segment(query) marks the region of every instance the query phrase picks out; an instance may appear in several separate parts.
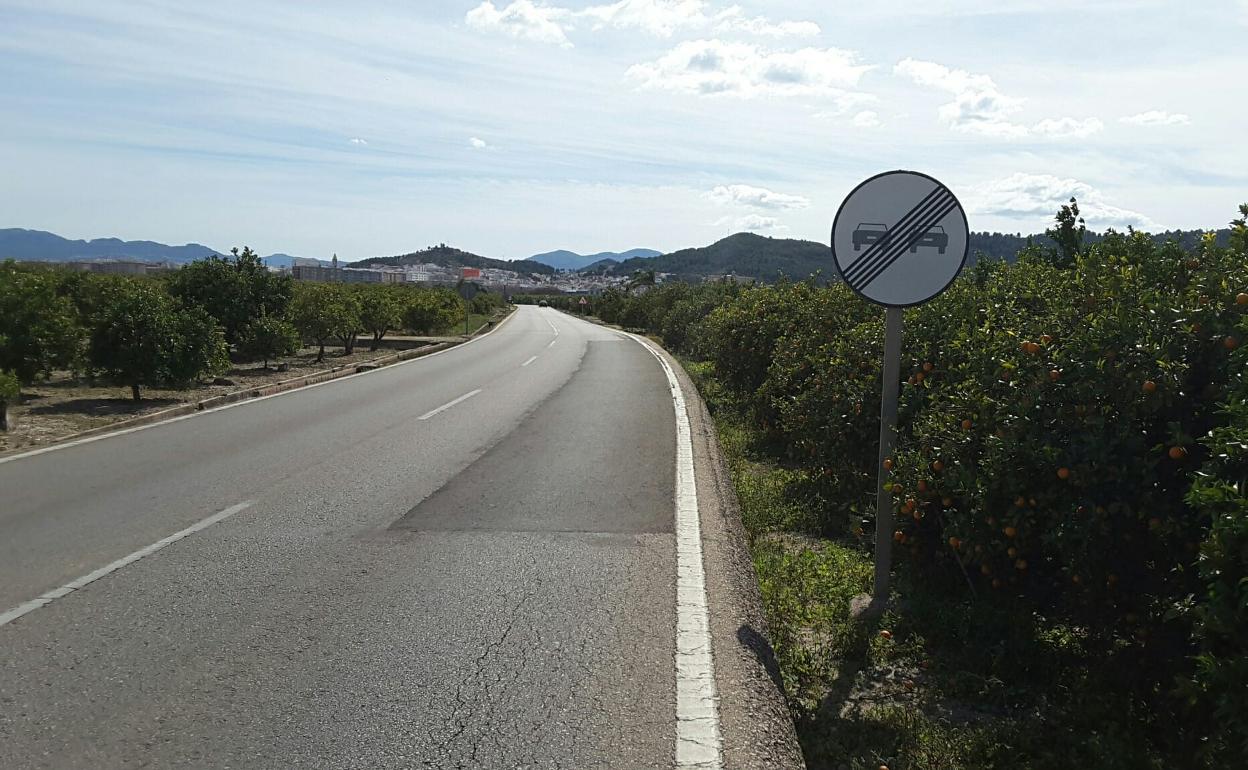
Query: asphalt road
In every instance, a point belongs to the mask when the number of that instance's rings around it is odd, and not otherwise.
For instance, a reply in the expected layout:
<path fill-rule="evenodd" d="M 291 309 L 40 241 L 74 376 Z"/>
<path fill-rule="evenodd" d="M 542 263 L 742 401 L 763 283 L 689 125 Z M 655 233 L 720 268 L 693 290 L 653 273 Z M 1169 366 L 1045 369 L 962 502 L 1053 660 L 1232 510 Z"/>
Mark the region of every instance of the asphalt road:
<path fill-rule="evenodd" d="M 432 357 L 124 435 L 0 463 L 0 614 L 225 511 L 238 512 L 0 626 L 0 767 L 648 768 L 673 766 L 676 725 L 676 542 L 672 531 L 676 440 L 671 392 L 657 360 L 636 342 L 555 312 L 527 307 L 485 338 Z"/>

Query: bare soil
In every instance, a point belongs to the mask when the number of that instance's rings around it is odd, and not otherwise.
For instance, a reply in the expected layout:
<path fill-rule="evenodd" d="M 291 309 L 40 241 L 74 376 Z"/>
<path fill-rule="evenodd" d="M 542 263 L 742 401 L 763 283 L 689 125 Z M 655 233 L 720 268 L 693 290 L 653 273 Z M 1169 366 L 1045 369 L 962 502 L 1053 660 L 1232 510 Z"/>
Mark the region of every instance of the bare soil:
<path fill-rule="evenodd" d="M 106 382 L 75 379 L 71 373 L 57 373 L 51 379 L 23 388 L 20 403 L 11 406 L 11 431 L 0 433 L 0 452 L 37 448 L 80 432 L 169 408 L 240 390 L 244 390 L 338 368 L 357 365 L 395 354 L 395 347 L 382 347 L 374 352 L 368 350 L 369 341 L 363 339 L 351 356 L 345 356 L 341 347 L 327 347 L 324 362 L 316 363 L 317 347 L 306 347 L 294 356 L 281 359 L 288 371 L 277 371 L 277 362 L 271 362 L 267 369 L 257 362 L 237 363 L 217 380 L 220 384 L 205 382 L 183 390 L 147 388 L 142 391 L 142 401 L 132 401 L 129 387 Z M 408 348 L 439 342 L 442 338 L 404 338 L 401 347 Z"/>

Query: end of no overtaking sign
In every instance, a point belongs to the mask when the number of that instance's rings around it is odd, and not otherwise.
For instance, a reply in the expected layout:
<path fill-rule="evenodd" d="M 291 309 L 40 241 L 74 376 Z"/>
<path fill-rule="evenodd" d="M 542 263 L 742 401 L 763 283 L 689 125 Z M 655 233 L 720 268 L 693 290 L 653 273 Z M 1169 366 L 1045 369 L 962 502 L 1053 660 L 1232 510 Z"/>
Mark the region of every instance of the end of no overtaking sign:
<path fill-rule="evenodd" d="M 842 203 L 834 219 L 831 244 L 836 270 L 849 288 L 868 301 L 886 307 L 876 517 L 875 575 L 872 593 L 855 598 L 850 607 L 855 616 L 872 616 L 881 613 L 888 602 L 895 503 L 888 477 L 888 461 L 895 443 L 903 314 L 903 309 L 927 302 L 947 289 L 962 271 L 969 253 L 969 227 L 965 212 L 956 197 L 945 185 L 925 174 L 909 171 L 891 171 L 874 176 L 858 185 Z"/>
<path fill-rule="evenodd" d="M 952 192 L 936 179 L 922 173 L 898 170 L 879 174 L 859 184 L 844 200 L 834 219 L 831 242 L 836 269 L 849 288 L 867 300 L 888 307 L 908 307 L 923 303 L 943 292 L 961 272 L 969 252 L 969 227 L 964 210 Z"/>

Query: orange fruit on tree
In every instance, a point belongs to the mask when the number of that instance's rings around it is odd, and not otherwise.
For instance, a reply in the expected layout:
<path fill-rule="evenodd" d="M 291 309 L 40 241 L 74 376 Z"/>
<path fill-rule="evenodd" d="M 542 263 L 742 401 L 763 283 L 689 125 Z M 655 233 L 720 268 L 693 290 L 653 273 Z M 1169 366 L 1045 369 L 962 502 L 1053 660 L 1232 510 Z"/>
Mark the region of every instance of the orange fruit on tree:
<path fill-rule="evenodd" d="M 1016 497 L 1015 503 L 1014 503 L 1016 507 L 1021 508 L 1026 507 L 1027 503 L 1026 498 L 1022 496 Z"/>
<path fill-rule="evenodd" d="M 1071 579 L 1074 584 L 1079 585 L 1082 583 L 1082 577 L 1078 574 L 1074 574 Z"/>
<path fill-rule="evenodd" d="M 1000 579 L 994 578 L 991 583 L 991 584 L 994 589 L 998 589 L 1002 587 L 1002 582 Z"/>
<path fill-rule="evenodd" d="M 950 546 L 955 549 L 959 548 L 961 541 L 955 536 L 951 536 L 948 541 Z"/>
<path fill-rule="evenodd" d="M 1062 372 L 1058 369 L 1054 369 L 1049 372 L 1049 377 L 1051 381 L 1055 382 L 1059 380 L 1062 376 Z"/>
<path fill-rule="evenodd" d="M 919 372 L 914 375 L 916 383 L 921 383 L 925 381 L 926 376 L 923 372 Z"/>
<path fill-rule="evenodd" d="M 1010 538 L 1014 538 L 1017 533 L 1016 527 L 1008 526 L 1003 529 L 1004 535 Z"/>
<path fill-rule="evenodd" d="M 1233 336 L 1227 336 L 1223 341 L 1224 347 L 1228 350 L 1235 350 L 1239 345 L 1239 340 Z"/>
<path fill-rule="evenodd" d="M 933 371 L 934 365 L 930 362 L 925 362 L 922 367 L 923 371 L 929 373 Z"/>
<path fill-rule="evenodd" d="M 897 542 L 902 542 L 905 536 L 903 532 L 899 530 L 894 532 L 893 539 Z"/>
<path fill-rule="evenodd" d="M 887 640 L 892 638 L 891 631 L 885 629 L 879 632 L 879 636 Z"/>
<path fill-rule="evenodd" d="M 887 470 L 891 471 L 894 466 L 894 461 L 890 458 L 885 458 L 883 462 L 883 467 Z"/>
<path fill-rule="evenodd" d="M 961 426 L 964 431 L 968 431 L 972 429 L 973 425 L 972 421 L 969 419 L 964 419 L 961 424 Z"/>
<path fill-rule="evenodd" d="M 1023 352 L 1029 355 L 1035 355 L 1040 351 L 1041 347 L 1038 343 L 1030 341 L 1026 341 L 1021 345 Z"/>
<path fill-rule="evenodd" d="M 1062 480 L 1066 480 L 1070 478 L 1071 472 L 1068 468 L 1062 467 L 1057 470 L 1057 477 Z"/>
<path fill-rule="evenodd" d="M 1146 380 L 1142 386 L 1143 392 L 1151 394 L 1157 390 L 1157 386 L 1155 382 L 1151 380 Z"/>
<path fill-rule="evenodd" d="M 1028 565 L 1025 559 L 1019 559 L 1015 562 L 1015 566 L 1017 570 L 1022 571 L 1026 570 Z"/>
<path fill-rule="evenodd" d="M 1015 558 L 1018 553 L 1017 548 L 1013 547 L 1007 548 L 1007 555 L 1011 558 Z"/>
<path fill-rule="evenodd" d="M 1248 293 L 1241 292 L 1237 295 L 1235 300 L 1236 304 L 1241 306 L 1248 305 Z"/>
<path fill-rule="evenodd" d="M 985 576 L 990 576 L 992 571 L 988 564 L 983 564 L 980 569 L 981 573 Z"/>
<path fill-rule="evenodd" d="M 1050 344 L 1053 340 L 1052 336 L 1047 334 L 1043 334 L 1040 339 L 1041 343 L 1046 346 Z"/>
<path fill-rule="evenodd" d="M 943 497 L 941 502 L 943 506 L 947 508 L 952 506 L 954 501 L 951 497 Z"/>
<path fill-rule="evenodd" d="M 1176 461 L 1184 459 L 1187 454 L 1187 450 L 1181 446 L 1174 446 L 1169 449 L 1168 454 L 1171 459 Z"/>
<path fill-rule="evenodd" d="M 894 484 L 892 487 L 892 493 L 899 495 L 905 490 L 901 484 Z"/>
<path fill-rule="evenodd" d="M 939 472 L 943 471 L 944 467 L 943 461 L 936 460 L 931 463 L 931 469 L 935 472 L 939 473 Z"/>
<path fill-rule="evenodd" d="M 920 480 L 917 485 L 918 491 L 921 492 L 928 492 L 928 483 L 924 480 Z"/>

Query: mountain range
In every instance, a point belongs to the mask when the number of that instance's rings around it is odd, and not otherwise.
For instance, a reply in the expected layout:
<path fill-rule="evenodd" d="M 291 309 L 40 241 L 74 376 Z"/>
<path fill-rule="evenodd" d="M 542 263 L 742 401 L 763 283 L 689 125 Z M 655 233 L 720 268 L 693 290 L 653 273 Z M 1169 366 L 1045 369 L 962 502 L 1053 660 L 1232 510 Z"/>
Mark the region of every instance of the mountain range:
<path fill-rule="evenodd" d="M 560 270 L 580 271 L 596 263 L 610 261 L 619 263 L 634 258 L 645 258 L 662 256 L 662 252 L 650 249 L 636 248 L 623 252 L 605 252 L 589 255 L 584 255 L 565 250 L 559 250 L 530 256 L 528 260 L 545 264 Z"/>
<path fill-rule="evenodd" d="M 629 275 L 639 270 L 671 273 L 680 279 L 697 282 L 709 276 L 730 275 L 772 282 L 784 276 L 798 280 L 819 272 L 827 278 L 834 274 L 828 244 L 803 240 L 766 237 L 752 233 L 738 233 L 706 246 L 686 249 L 666 254 L 646 249 L 583 255 L 568 251 L 546 252 L 524 260 L 508 261 L 479 256 L 444 244 L 397 256 L 372 258 L 350 264 L 354 267 L 432 263 L 450 267 L 494 268 L 550 276 L 561 270 L 575 270 L 583 273 Z M 61 261 L 107 258 L 120 258 L 181 264 L 222 253 L 204 245 L 192 243 L 177 247 L 149 241 L 124 241 L 117 239 L 69 240 L 48 232 L 16 229 L 0 229 L 0 260 L 11 258 L 22 260 Z M 972 259 L 983 257 L 1012 261 L 1029 242 L 1050 244 L 1046 235 L 1024 236 L 1017 234 L 977 232 L 970 234 Z M 1174 240 L 1189 250 L 1199 244 L 1204 232 L 1199 230 L 1175 231 L 1152 234 L 1157 241 Z M 263 257 L 267 264 L 285 267 L 303 259 L 282 253 Z M 1229 230 L 1217 230 L 1218 243 L 1225 245 L 1229 237 Z M 1088 232 L 1087 242 L 1095 242 L 1105 236 Z"/>

